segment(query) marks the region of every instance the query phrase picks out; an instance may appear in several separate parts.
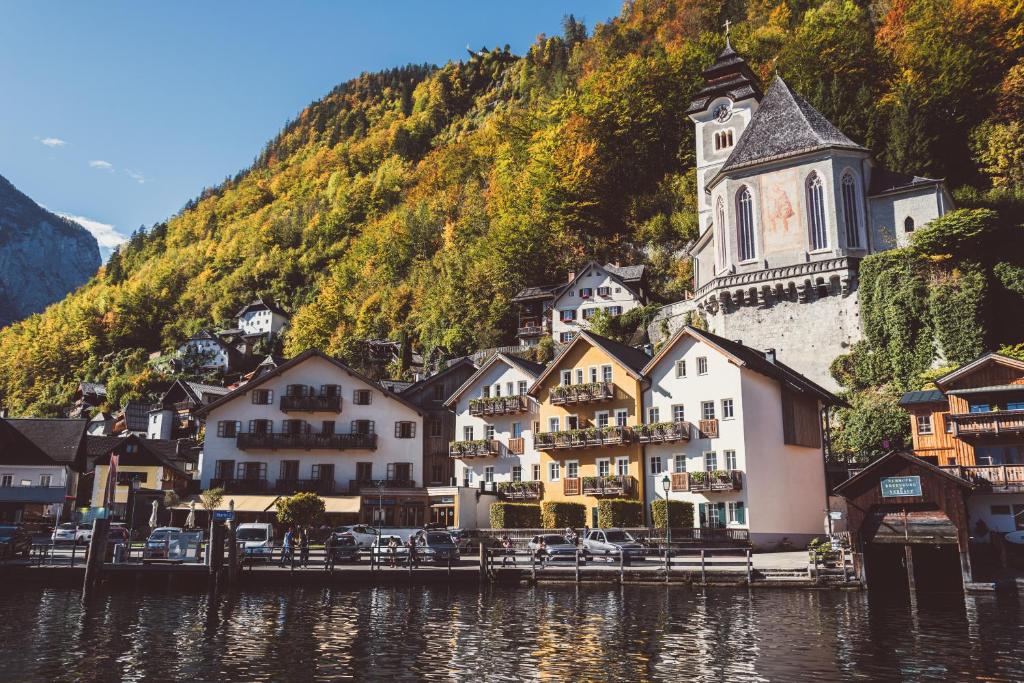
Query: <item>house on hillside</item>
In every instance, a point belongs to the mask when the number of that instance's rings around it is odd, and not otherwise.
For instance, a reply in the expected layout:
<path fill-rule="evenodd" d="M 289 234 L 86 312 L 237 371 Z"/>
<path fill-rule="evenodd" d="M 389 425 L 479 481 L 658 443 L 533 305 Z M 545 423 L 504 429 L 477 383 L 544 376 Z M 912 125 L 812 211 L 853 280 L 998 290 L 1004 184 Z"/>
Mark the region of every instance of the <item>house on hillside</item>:
<path fill-rule="evenodd" d="M 107 399 L 106 385 L 99 383 L 83 381 L 79 383 L 73 398 L 73 406 L 69 413 L 69 417 L 76 419 L 78 418 L 87 417 L 90 411 L 103 405 Z"/>
<path fill-rule="evenodd" d="M 236 315 L 238 328 L 246 336 L 259 336 L 278 335 L 290 321 L 290 315 L 278 306 L 269 297 L 260 297 L 239 310 Z"/>
<path fill-rule="evenodd" d="M 83 419 L 0 419 L 0 522 L 33 522 L 44 521 L 51 523 L 68 518 L 72 510 L 78 486 L 79 478 L 85 467 L 85 440 L 87 421 Z"/>
<path fill-rule="evenodd" d="M 240 369 L 243 354 L 230 344 L 205 328 L 200 330 L 179 346 L 177 350 L 180 362 L 187 368 L 211 371 L 227 372 Z"/>
<path fill-rule="evenodd" d="M 114 419 L 112 434 L 123 437 L 133 435 L 145 438 L 149 432 L 149 416 L 152 411 L 158 409 L 160 405 L 137 401 L 128 401 Z"/>
<path fill-rule="evenodd" d="M 535 345 L 544 336 L 551 336 L 556 343 L 567 344 L 582 330 L 586 329 L 590 318 L 600 312 L 612 315 L 619 315 L 647 303 L 646 267 L 642 265 L 623 266 L 611 263 L 603 265 L 591 261 L 578 270 L 570 272 L 565 283 L 527 287 L 521 291 L 511 300 L 518 306 L 518 319 L 517 336 L 522 346 Z"/>
<path fill-rule="evenodd" d="M 164 394 L 159 404 L 149 412 L 146 435 L 150 439 L 161 439 L 165 440 L 189 438 L 196 438 L 199 433 L 200 423 L 195 414 L 196 409 L 211 403 L 231 391 L 225 387 L 178 379 Z"/>

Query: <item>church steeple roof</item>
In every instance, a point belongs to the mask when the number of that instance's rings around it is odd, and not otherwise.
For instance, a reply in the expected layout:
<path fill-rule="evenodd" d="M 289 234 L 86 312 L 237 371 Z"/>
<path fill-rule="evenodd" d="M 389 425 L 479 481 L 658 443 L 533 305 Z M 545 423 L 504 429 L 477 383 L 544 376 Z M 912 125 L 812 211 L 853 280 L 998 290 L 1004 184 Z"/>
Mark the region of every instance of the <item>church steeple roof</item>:
<path fill-rule="evenodd" d="M 863 147 L 853 142 L 802 97 L 792 91 L 779 75 L 777 75 L 765 94 L 759 106 L 718 175 L 763 162 L 827 148 L 837 148 L 865 151 Z"/>
<path fill-rule="evenodd" d="M 762 93 L 758 80 L 744 60 L 733 50 L 727 36 L 725 49 L 720 53 L 713 65 L 703 72 L 705 84 L 695 96 L 687 110 L 687 114 L 693 114 L 706 110 L 714 99 L 721 96 L 729 96 L 734 102 L 753 97 L 760 100 Z"/>

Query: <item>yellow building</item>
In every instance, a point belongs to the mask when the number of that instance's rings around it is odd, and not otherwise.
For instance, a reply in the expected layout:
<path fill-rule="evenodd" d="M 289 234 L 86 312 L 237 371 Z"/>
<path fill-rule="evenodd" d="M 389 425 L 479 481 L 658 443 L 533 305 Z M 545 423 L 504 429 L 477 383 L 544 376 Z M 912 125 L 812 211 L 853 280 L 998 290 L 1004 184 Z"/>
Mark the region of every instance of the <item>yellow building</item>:
<path fill-rule="evenodd" d="M 645 380 L 640 371 L 650 359 L 644 352 L 583 330 L 543 372 L 529 392 L 539 403 L 538 427 L 535 431 L 535 445 L 540 454 L 541 476 L 544 483 L 542 501 L 563 501 L 581 503 L 586 507 L 586 524 L 597 527 L 598 502 L 603 498 L 624 498 L 644 500 L 642 446 L 634 441 L 631 429 L 642 422 L 642 399 Z"/>
<path fill-rule="evenodd" d="M 124 437 L 91 437 L 98 456 L 95 461 L 91 506 L 95 508 L 108 507 L 116 519 L 124 519 L 128 511 L 129 490 L 133 486 L 139 489 L 160 490 L 174 490 L 183 495 L 195 469 L 195 455 L 192 442 L 182 441 L 146 440 L 135 436 Z M 105 501 L 113 456 L 117 458 L 115 470 L 116 483 L 113 492 L 113 498 Z"/>

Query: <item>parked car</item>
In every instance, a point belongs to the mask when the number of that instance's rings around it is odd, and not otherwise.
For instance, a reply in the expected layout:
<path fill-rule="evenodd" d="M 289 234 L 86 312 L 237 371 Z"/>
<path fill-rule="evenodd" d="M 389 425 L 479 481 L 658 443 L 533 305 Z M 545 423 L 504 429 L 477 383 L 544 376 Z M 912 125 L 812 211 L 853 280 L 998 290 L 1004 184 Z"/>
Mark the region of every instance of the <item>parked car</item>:
<path fill-rule="evenodd" d="M 10 524 L 0 525 L 0 558 L 12 558 L 19 554 L 23 557 L 28 558 L 31 552 L 32 540 L 32 534 L 22 526 Z"/>
<path fill-rule="evenodd" d="M 487 548 L 492 549 L 501 547 L 501 543 L 499 539 L 491 536 L 484 536 L 475 531 L 457 528 L 448 531 L 458 547 L 461 553 L 468 554 L 475 554 L 479 552 L 480 545 L 482 544 Z"/>
<path fill-rule="evenodd" d="M 124 524 L 111 524 L 108 530 L 108 544 L 115 544 L 122 543 L 126 545 L 126 546 L 130 544 L 130 532 Z M 91 537 L 91 529 L 90 531 L 90 539 Z"/>
<path fill-rule="evenodd" d="M 330 541 L 330 551 L 332 554 L 334 562 L 358 562 L 360 558 L 359 552 L 360 548 L 355 538 L 352 534 L 345 532 L 346 533 L 332 534 Z"/>
<path fill-rule="evenodd" d="M 335 527 L 331 532 L 336 535 L 346 533 L 354 537 L 359 547 L 364 548 L 369 548 L 373 546 L 380 533 L 378 529 L 365 525 L 352 525 Z"/>
<path fill-rule="evenodd" d="M 146 542 L 143 555 L 144 559 L 166 559 L 168 555 L 169 544 L 183 531 L 178 527 L 158 527 L 152 531 Z"/>
<path fill-rule="evenodd" d="M 594 529 L 589 531 L 583 540 L 584 547 L 592 556 L 612 556 L 617 557 L 622 553 L 624 564 L 629 564 L 633 561 L 643 561 L 645 554 L 644 546 L 634 539 L 629 533 L 622 530 L 613 528 L 611 529 Z"/>
<path fill-rule="evenodd" d="M 91 540 L 92 528 L 91 524 L 67 522 L 58 525 L 51 535 L 51 540 L 55 545 L 66 544 L 86 544 Z"/>
<path fill-rule="evenodd" d="M 533 537 L 527 544 L 528 549 L 535 552 L 540 546 L 543 540 L 547 559 L 551 561 L 570 561 L 575 562 L 575 557 L 577 550 L 581 551 L 580 560 L 585 563 L 589 557 L 589 551 L 584 547 L 580 548 L 568 540 L 563 534 L 541 534 Z"/>
<path fill-rule="evenodd" d="M 245 559 L 251 561 L 269 561 L 273 556 L 275 545 L 273 527 L 270 523 L 242 523 L 237 527 L 235 536 L 237 543 L 243 543 L 242 552 Z"/>
<path fill-rule="evenodd" d="M 391 534 L 385 534 L 375 539 L 371 547 L 371 553 L 376 560 L 381 563 L 388 563 L 391 556 L 391 551 L 389 544 L 392 538 L 397 539 L 398 546 L 393 553 L 397 562 L 404 562 L 408 556 L 408 549 L 400 536 Z"/>
<path fill-rule="evenodd" d="M 414 535 L 417 545 L 417 551 L 420 557 L 421 561 L 441 563 L 446 564 L 449 560 L 456 562 L 460 560 L 460 554 L 459 549 L 455 541 L 447 531 L 421 530 Z"/>

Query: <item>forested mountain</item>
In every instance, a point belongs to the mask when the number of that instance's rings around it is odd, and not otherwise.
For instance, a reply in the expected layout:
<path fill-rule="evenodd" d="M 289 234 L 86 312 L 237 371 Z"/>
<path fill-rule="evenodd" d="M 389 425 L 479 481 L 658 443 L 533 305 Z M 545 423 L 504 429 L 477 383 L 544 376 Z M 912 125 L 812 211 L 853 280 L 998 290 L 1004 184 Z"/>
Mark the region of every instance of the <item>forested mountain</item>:
<path fill-rule="evenodd" d="M 87 281 L 95 274 L 101 262 L 97 241 L 86 229 L 74 222 L 45 210 L 0 175 L 0 327 L 43 310 L 50 304 L 61 299 Z"/>
<path fill-rule="evenodd" d="M 689 267 L 679 252 L 696 234 L 693 128 L 684 113 L 705 69 L 724 46 L 722 23 L 732 19 L 732 44 L 766 80 L 776 70 L 842 129 L 894 170 L 946 178 L 962 206 L 986 205 L 1012 215 L 1024 181 L 1024 61 L 1020 4 L 1006 0 L 896 0 L 868 3 L 849 0 L 636 0 L 625 5 L 620 17 L 590 30 L 570 17 L 561 36 L 540 36 L 525 56 L 485 47 L 443 67 L 411 66 L 359 77 L 306 108 L 262 151 L 252 167 L 192 200 L 179 214 L 134 236 L 92 281 L 59 304 L 0 333 L 0 399 L 16 413 L 53 414 L 61 409 L 79 378 L 106 382 L 113 403 L 152 391 L 162 378 L 146 363 L 149 352 L 171 349 L 192 331 L 220 323 L 256 294 L 267 294 L 296 313 L 285 349 L 291 354 L 314 345 L 358 363 L 356 341 L 368 338 L 402 339 L 425 353 L 439 347 L 452 354 L 511 341 L 514 326 L 509 298 L 522 286 L 556 279 L 585 258 L 645 262 L 651 266 L 653 291 L 666 302 L 683 297 L 690 285 Z"/>

